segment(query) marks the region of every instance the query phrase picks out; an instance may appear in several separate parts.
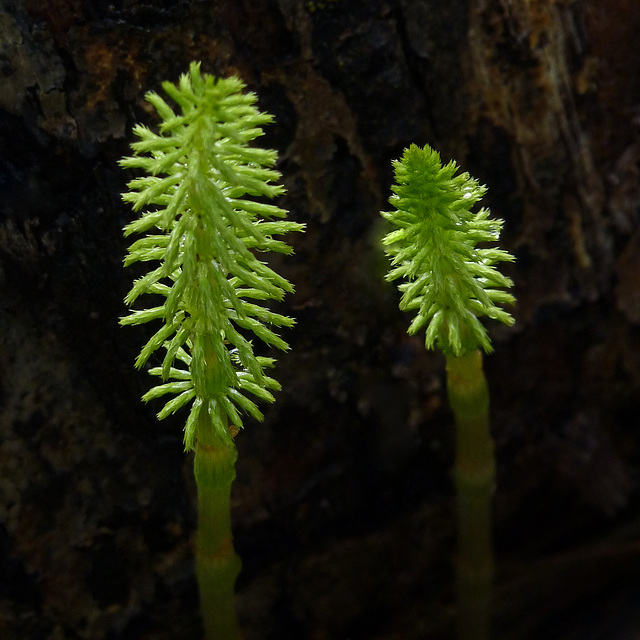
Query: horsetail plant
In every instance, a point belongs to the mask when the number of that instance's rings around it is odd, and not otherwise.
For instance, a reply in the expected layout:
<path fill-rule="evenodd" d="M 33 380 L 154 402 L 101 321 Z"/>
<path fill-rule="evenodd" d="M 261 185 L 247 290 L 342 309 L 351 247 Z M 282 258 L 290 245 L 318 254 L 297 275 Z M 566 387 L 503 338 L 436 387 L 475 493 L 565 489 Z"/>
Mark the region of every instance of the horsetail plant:
<path fill-rule="evenodd" d="M 260 421 L 263 416 L 253 398 L 272 403 L 278 383 L 266 373 L 274 359 L 255 355 L 250 335 L 270 346 L 285 351 L 289 346 L 273 329 L 292 326 L 295 321 L 264 306 L 270 300 L 281 301 L 294 287 L 255 255 L 259 252 L 293 253 L 291 247 L 275 236 L 303 229 L 303 225 L 286 220 L 287 211 L 256 198 L 274 198 L 285 191 L 277 182 L 276 152 L 250 146 L 273 117 L 257 110 L 255 94 L 243 92 L 244 84 L 236 77 L 220 79 L 201 73 L 199 63 L 194 62 L 176 85 L 166 82 L 161 86 L 177 107 L 176 111 L 155 92 L 145 96 L 162 120 L 159 135 L 139 124 L 134 129 L 133 156 L 121 159 L 122 168 L 143 170 L 147 175 L 131 180 L 122 198 L 142 215 L 124 228 L 125 235 L 146 234 L 131 244 L 124 266 L 140 261 L 154 263 L 148 273 L 136 280 L 124 302 L 132 307 L 142 295 L 150 294 L 156 302 L 121 319 L 123 326 L 157 321 L 162 324 L 143 347 L 134 365 L 140 369 L 153 358 L 159 363 L 148 370 L 161 381 L 143 396 L 144 401 L 171 396 L 157 415 L 160 420 L 184 407 L 190 407 L 184 431 L 185 451 L 195 450 L 194 469 L 198 494 L 198 526 L 195 543 L 196 567 L 206 639 L 227 640 L 241 637 L 233 600 L 235 580 L 240 570 L 240 560 L 233 548 L 230 519 L 230 492 L 237 456 L 234 437 L 243 424 L 243 412 Z"/>
<path fill-rule="evenodd" d="M 457 500 L 459 553 L 457 572 L 458 607 L 457 620 L 459 640 L 487 640 L 490 636 L 490 617 L 494 562 L 491 538 L 491 499 L 495 482 L 494 448 L 489 426 L 489 392 L 483 370 L 481 350 L 489 354 L 492 350 L 491 341 L 479 318 L 485 316 L 511 326 L 514 318 L 500 306 L 515 303 L 515 298 L 505 290 L 512 286 L 512 281 L 500 273 L 494 265 L 515 259 L 508 252 L 495 248 L 477 248 L 477 244 L 498 241 L 503 220 L 490 218 L 488 209 L 482 208 L 475 213 L 470 210 L 487 190 L 467 173 L 456 175 L 458 167 L 454 161 L 442 166 L 439 154 L 427 145 L 423 149 L 411 144 L 400 161 L 394 161 L 395 181 L 390 202 L 397 210 L 381 213 L 395 228 L 382 239 L 392 263 L 387 281 L 402 278 L 400 309 L 417 312 L 408 330 L 412 335 L 426 328 L 425 345 L 428 350 L 436 346 L 444 352 L 446 359 L 448 399 L 456 421 L 455 477 Z"/>

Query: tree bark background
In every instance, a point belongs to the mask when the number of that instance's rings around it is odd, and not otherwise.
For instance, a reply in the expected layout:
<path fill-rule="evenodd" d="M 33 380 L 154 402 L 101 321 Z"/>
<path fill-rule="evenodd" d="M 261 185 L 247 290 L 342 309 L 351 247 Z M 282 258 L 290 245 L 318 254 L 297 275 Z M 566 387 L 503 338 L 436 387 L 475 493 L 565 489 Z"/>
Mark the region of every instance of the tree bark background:
<path fill-rule="evenodd" d="M 182 419 L 155 421 L 156 406 L 143 406 L 139 398 L 151 380 L 131 367 L 145 330 L 117 327 L 132 275 L 120 267 L 126 246 L 120 231 L 133 214 L 119 201 L 128 177 L 116 164 L 127 151 L 134 122 L 155 123 L 143 94 L 177 78 L 197 58 L 208 73 L 240 75 L 276 120 L 262 141 L 278 151 L 287 194 L 282 203 L 308 230 L 294 241 L 297 255 L 276 265 L 298 288 L 282 307 L 299 321 L 287 337 L 293 349 L 278 360 L 276 376 L 284 387 L 262 425 L 250 424 L 238 437 L 239 460 L 233 502 L 236 545 L 245 565 L 237 590 L 240 613 L 248 638 L 340 639 L 449 638 L 453 613 L 452 570 L 455 535 L 451 477 L 452 419 L 444 399 L 443 360 L 405 333 L 409 319 L 398 311 L 396 290 L 382 281 L 387 265 L 378 244 L 391 178 L 391 162 L 411 143 L 429 143 L 490 187 L 486 203 L 505 221 L 504 246 L 515 254 L 516 327 L 491 327 L 496 353 L 486 360 L 499 467 L 496 515 L 498 565 L 497 639 L 630 639 L 640 628 L 640 533 L 638 477 L 640 458 L 640 65 L 637 53 L 640 7 L 630 0 L 450 0 L 231 0 L 205 1 L 0 0 L 0 636 L 12 640 L 198 638 L 201 632 L 190 542 L 195 523 L 192 459 L 182 453 Z"/>

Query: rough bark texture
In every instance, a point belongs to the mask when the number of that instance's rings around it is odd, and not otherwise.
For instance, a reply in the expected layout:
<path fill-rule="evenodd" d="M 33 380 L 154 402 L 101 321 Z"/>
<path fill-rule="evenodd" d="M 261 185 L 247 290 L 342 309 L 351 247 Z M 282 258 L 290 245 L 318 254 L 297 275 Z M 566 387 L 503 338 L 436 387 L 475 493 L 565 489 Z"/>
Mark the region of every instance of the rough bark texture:
<path fill-rule="evenodd" d="M 239 583 L 239 609 L 248 638 L 407 640 L 451 637 L 455 528 L 451 480 L 452 418 L 443 395 L 443 359 L 407 335 L 394 288 L 380 282 L 387 265 L 378 247 L 379 215 L 389 193 L 391 163 L 409 143 L 430 143 L 489 186 L 488 205 L 506 221 L 504 245 L 518 257 L 511 272 L 519 301 L 514 329 L 491 328 L 497 353 L 486 360 L 499 465 L 496 510 L 498 600 L 497 639 L 630 639 L 640 623 L 638 486 L 640 391 L 640 65 L 637 53 L 640 7 L 629 0 L 450 0 L 233 0 L 203 1 L 0 0 L 0 635 L 8 640 L 199 638 L 201 632 L 190 542 L 196 522 L 192 459 L 182 454 L 182 416 L 159 423 L 139 399 L 151 380 L 131 367 L 145 331 L 117 327 L 131 276 L 120 267 L 125 245 L 120 229 L 132 214 L 118 199 L 128 177 L 115 164 L 128 148 L 133 122 L 154 123 L 143 93 L 182 73 L 193 58 L 209 73 L 240 75 L 277 120 L 263 140 L 278 150 L 288 194 L 281 204 L 309 228 L 296 242 L 296 256 L 276 265 L 298 288 L 285 307 L 299 321 L 276 373 L 284 388 L 262 425 L 251 425 L 238 437 L 239 459 L 233 502 L 236 544 L 245 564 Z"/>

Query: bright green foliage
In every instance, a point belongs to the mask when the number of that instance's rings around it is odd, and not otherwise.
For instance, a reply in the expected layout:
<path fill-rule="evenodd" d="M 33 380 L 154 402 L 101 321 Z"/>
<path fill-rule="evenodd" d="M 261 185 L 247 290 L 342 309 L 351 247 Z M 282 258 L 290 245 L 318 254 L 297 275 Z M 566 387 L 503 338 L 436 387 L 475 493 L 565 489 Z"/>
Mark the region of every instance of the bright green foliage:
<path fill-rule="evenodd" d="M 514 297 L 504 290 L 512 286 L 511 280 L 500 273 L 494 265 L 500 262 L 514 260 L 508 252 L 494 248 L 477 248 L 477 243 L 498 241 L 503 221 L 489 218 L 489 211 L 483 208 L 474 213 L 470 210 L 487 190 L 466 173 L 455 176 L 459 166 L 454 162 L 442 166 L 439 154 L 427 145 L 423 149 L 411 144 L 400 161 L 394 161 L 396 183 L 390 201 L 397 211 L 382 212 L 383 217 L 397 227 L 382 240 L 392 260 L 392 267 L 386 280 L 406 279 L 399 287 L 402 294 L 400 309 L 418 311 L 409 328 L 409 333 L 414 334 L 426 326 L 426 347 L 431 349 L 435 343 L 445 352 L 458 356 L 480 347 L 486 352 L 493 350 L 486 330 L 477 318 L 487 316 L 509 325 L 513 324 L 512 316 L 497 305 L 514 303 Z"/>
<path fill-rule="evenodd" d="M 294 287 L 254 254 L 272 251 L 289 254 L 292 248 L 273 236 L 303 230 L 303 225 L 286 220 L 287 211 L 252 198 L 279 196 L 285 189 L 275 182 L 281 175 L 273 168 L 277 152 L 248 145 L 262 133 L 261 126 L 272 121 L 272 117 L 257 110 L 255 94 L 243 93 L 244 85 L 238 78 L 217 79 L 200 73 L 200 63 L 193 63 L 177 85 L 163 83 L 164 92 L 180 107 L 176 113 L 157 93 L 146 95 L 162 119 L 159 135 L 140 125 L 133 129 L 139 140 L 131 145 L 135 155 L 121 160 L 122 167 L 141 169 L 148 175 L 132 180 L 123 198 L 142 216 L 125 227 L 125 234 L 147 234 L 132 243 L 124 266 L 138 261 L 160 263 L 135 282 L 125 301 L 132 306 L 142 294 L 153 294 L 159 301 L 152 307 L 134 311 L 120 322 L 128 326 L 158 320 L 163 324 L 141 350 L 135 364 L 139 369 L 160 349 L 162 364 L 149 370 L 163 381 L 142 397 L 145 401 L 168 394 L 173 395 L 157 416 L 163 418 L 191 402 L 185 429 L 185 450 L 193 449 L 199 413 L 207 410 L 218 435 L 229 443 L 229 421 L 238 428 L 242 426 L 241 411 L 261 420 L 262 414 L 247 393 L 266 401 L 274 401 L 271 392 L 280 385 L 264 373 L 274 360 L 254 355 L 250 334 L 283 351 L 289 347 L 273 328 L 293 326 L 293 320 L 259 304 L 271 300 L 279 300 Z"/>

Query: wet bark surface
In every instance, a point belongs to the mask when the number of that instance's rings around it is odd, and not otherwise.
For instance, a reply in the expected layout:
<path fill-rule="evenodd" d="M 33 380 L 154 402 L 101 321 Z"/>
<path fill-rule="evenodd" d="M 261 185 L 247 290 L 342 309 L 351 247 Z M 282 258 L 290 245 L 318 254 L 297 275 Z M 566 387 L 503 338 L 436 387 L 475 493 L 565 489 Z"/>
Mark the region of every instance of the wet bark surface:
<path fill-rule="evenodd" d="M 640 625 L 639 414 L 640 406 L 640 137 L 639 9 L 634 2 L 367 0 L 249 0 L 133 2 L 4 0 L 0 1 L 0 635 L 8 640 L 77 638 L 104 639 L 199 638 L 201 631 L 191 549 L 196 513 L 191 457 L 182 454 L 182 417 L 156 422 L 157 406 L 144 406 L 139 399 L 151 380 L 131 367 L 146 331 L 117 326 L 132 276 L 120 267 L 126 246 L 120 230 L 133 215 L 118 197 L 130 176 L 118 168 L 136 122 L 155 125 L 143 94 L 177 78 L 195 58 L 209 74 L 239 74 L 275 119 L 262 141 L 278 151 L 287 195 L 281 202 L 308 232 L 292 239 L 297 255 L 273 263 L 297 288 L 281 307 L 299 322 L 286 336 L 293 349 L 278 359 L 276 376 L 284 387 L 262 424 L 250 424 L 237 438 L 239 458 L 233 501 L 236 545 L 245 565 L 238 586 L 238 605 L 248 638 L 407 640 L 452 637 L 455 527 L 450 470 L 453 454 L 452 419 L 444 395 L 444 360 L 405 334 L 409 319 L 397 310 L 398 292 L 381 280 L 388 266 L 378 244 L 391 178 L 391 162 L 411 143 L 429 143 L 489 186 L 487 205 L 505 221 L 504 246 L 518 258 L 510 270 L 518 300 L 514 328 L 491 327 L 496 353 L 486 359 L 499 474 L 495 506 L 498 583 L 496 639 L 613 639 L 634 638 Z"/>

